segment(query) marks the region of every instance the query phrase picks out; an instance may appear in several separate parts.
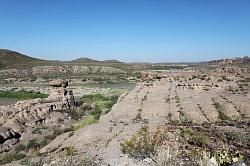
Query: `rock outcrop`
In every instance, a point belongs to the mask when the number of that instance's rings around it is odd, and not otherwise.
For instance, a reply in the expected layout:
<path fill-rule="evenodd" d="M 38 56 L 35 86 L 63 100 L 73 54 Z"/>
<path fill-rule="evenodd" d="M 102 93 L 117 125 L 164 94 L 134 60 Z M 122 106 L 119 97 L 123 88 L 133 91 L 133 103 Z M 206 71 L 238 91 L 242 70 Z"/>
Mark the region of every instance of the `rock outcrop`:
<path fill-rule="evenodd" d="M 247 55 L 246 57 L 240 58 L 229 59 L 225 59 L 215 60 L 209 61 L 209 64 L 218 65 L 233 64 L 249 64 L 250 60 L 250 59 Z"/>
<path fill-rule="evenodd" d="M 0 108 L 0 150 L 4 150 L 5 143 L 9 140 L 21 138 L 23 132 L 25 132 L 27 128 L 41 123 L 46 123 L 47 118 L 50 113 L 54 111 L 67 109 L 75 106 L 75 102 L 74 97 L 72 91 L 65 89 L 66 85 L 66 81 L 58 80 L 57 81 L 53 81 L 58 83 L 56 88 L 51 88 L 51 94 L 45 99 L 39 99 L 39 98 L 31 100 L 20 101 L 12 105 L 2 106 Z M 61 87 L 58 87 L 60 83 Z"/>
<path fill-rule="evenodd" d="M 60 79 L 58 79 L 50 81 L 50 85 L 54 87 L 62 87 L 66 88 L 68 86 L 68 82 L 64 80 Z"/>
<path fill-rule="evenodd" d="M 234 66 L 226 66 L 228 67 L 219 68 L 215 71 L 229 74 L 231 73 L 234 74 L 243 74 L 248 73 L 248 69 L 246 68 L 242 68 Z"/>
<path fill-rule="evenodd" d="M 99 123 L 85 127 L 76 131 L 72 137 L 66 139 L 62 138 L 58 138 L 57 142 L 58 142 L 55 153 L 59 152 L 63 149 L 69 147 L 73 147 L 77 150 L 79 154 L 83 153 L 87 153 L 92 156 L 98 156 L 101 161 L 101 165 L 119 166 L 132 165 L 150 165 L 142 161 L 137 161 L 134 159 L 129 157 L 121 151 L 120 143 L 134 135 L 142 126 L 147 125 L 151 128 L 156 128 L 159 126 L 163 126 L 167 123 L 174 123 L 172 122 L 183 124 L 190 122 L 197 124 L 201 124 L 205 122 L 214 123 L 220 122 L 222 120 L 220 114 L 224 114 L 233 120 L 242 118 L 241 115 L 243 114 L 248 117 L 250 115 L 249 104 L 249 95 L 245 96 L 229 93 L 227 89 L 228 85 L 236 86 L 236 82 L 224 83 L 225 82 L 218 83 L 217 78 L 212 77 L 209 85 L 199 79 L 185 80 L 183 79 L 179 80 L 172 78 L 165 78 L 148 83 L 144 82 L 137 85 L 132 91 L 122 94 L 119 98 L 117 104 L 114 105 L 109 113 L 101 117 Z M 54 147 L 55 143 L 51 143 L 45 147 L 40 151 L 41 153 L 50 152 L 55 149 Z M 214 105 L 219 105 L 220 110 Z M 176 146 L 181 146 L 181 144 L 176 144 Z"/>

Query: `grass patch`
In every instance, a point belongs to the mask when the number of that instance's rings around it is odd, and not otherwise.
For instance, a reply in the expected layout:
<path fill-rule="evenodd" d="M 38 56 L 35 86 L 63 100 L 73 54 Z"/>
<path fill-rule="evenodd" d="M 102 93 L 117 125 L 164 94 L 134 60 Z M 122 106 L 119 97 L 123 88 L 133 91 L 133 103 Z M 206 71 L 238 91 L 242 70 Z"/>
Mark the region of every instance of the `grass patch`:
<path fill-rule="evenodd" d="M 0 91 L 0 98 L 7 98 L 22 99 L 28 99 L 43 98 L 47 98 L 48 96 L 48 94 L 41 93 L 37 93 L 24 91 L 20 91 L 16 92 L 12 91 Z"/>
<path fill-rule="evenodd" d="M 86 118 L 79 122 L 74 125 L 74 129 L 76 130 L 84 127 L 88 125 L 90 125 L 98 122 L 98 118 L 97 120 L 95 116 L 90 116 Z"/>
<path fill-rule="evenodd" d="M 92 111 L 90 113 L 97 121 L 103 113 L 104 109 L 106 114 L 108 112 L 109 112 L 114 104 L 116 103 L 118 99 L 118 95 L 106 96 L 103 95 L 99 93 L 94 94 L 84 95 L 81 99 L 84 103 L 88 103 L 92 105 L 94 105 L 94 107 Z"/>

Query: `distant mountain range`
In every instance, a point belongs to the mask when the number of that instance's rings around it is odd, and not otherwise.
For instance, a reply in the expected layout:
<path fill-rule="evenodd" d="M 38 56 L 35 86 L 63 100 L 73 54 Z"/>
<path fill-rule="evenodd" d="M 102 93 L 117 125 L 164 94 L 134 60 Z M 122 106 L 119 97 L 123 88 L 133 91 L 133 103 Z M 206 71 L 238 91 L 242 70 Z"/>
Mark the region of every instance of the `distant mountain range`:
<path fill-rule="evenodd" d="M 25 55 L 17 52 L 5 49 L 0 49 L 0 68 L 10 68 L 31 67 L 41 65 L 52 65 L 65 64 L 88 65 L 86 64 L 95 65 L 116 66 L 118 67 L 124 65 L 143 65 L 141 66 L 148 65 L 154 65 L 154 63 L 139 63 L 141 62 L 133 63 L 124 63 L 117 60 L 105 60 L 101 61 L 88 58 L 79 58 L 74 60 L 68 61 L 48 60 L 44 60 Z M 250 62 L 250 58 L 248 57 L 244 57 L 242 58 L 226 59 L 214 60 L 207 62 L 202 62 L 205 63 L 218 65 L 231 64 L 249 64 Z M 171 63 L 157 63 L 158 65 L 160 64 L 171 65 Z M 181 63 L 184 64 L 189 64 L 187 63 Z M 178 63 L 173 63 L 176 64 L 180 64 Z"/>
<path fill-rule="evenodd" d="M 110 64 L 123 63 L 117 60 L 105 60 L 103 61 L 95 60 L 88 58 L 80 58 L 70 61 L 43 60 L 42 59 L 34 58 L 30 56 L 25 55 L 17 52 L 5 49 L 0 49 L 0 68 L 20 67 L 22 67 L 38 65 L 64 64 L 87 64 Z"/>
<path fill-rule="evenodd" d="M 69 62 L 80 63 L 124 63 L 117 60 L 106 60 L 102 61 L 90 59 L 91 58 L 87 58 L 81 57 L 83 58 L 78 58 L 74 60 L 73 60 Z"/>

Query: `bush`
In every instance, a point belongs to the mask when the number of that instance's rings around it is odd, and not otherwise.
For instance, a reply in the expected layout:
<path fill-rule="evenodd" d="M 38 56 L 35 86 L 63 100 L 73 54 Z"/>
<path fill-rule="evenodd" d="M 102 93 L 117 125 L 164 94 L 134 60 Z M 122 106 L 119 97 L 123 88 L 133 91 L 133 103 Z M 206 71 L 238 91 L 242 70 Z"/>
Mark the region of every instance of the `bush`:
<path fill-rule="evenodd" d="M 125 153 L 132 157 L 141 158 L 145 158 L 150 157 L 156 153 L 156 149 L 163 144 L 164 140 L 168 137 L 166 137 L 166 133 L 158 129 L 158 130 L 152 133 L 149 132 L 148 126 L 144 126 L 134 135 L 129 139 L 120 144 L 122 148 L 123 153 Z"/>
<path fill-rule="evenodd" d="M 73 156 L 74 155 L 76 151 L 74 147 L 66 147 L 62 149 L 64 150 L 62 151 L 64 151 L 66 156 Z"/>
<path fill-rule="evenodd" d="M 206 121 L 202 123 L 202 126 L 205 128 L 210 128 L 211 127 L 211 123 L 210 123 L 207 121 Z"/>
<path fill-rule="evenodd" d="M 13 151 L 8 153 L 4 155 L 1 155 L 0 158 L 0 165 L 3 165 L 11 162 L 17 160 L 19 160 L 25 157 L 25 155 L 23 154 L 21 154 L 15 151 Z"/>
<path fill-rule="evenodd" d="M 183 131 L 183 135 L 184 139 L 185 139 L 191 144 L 193 144 L 199 146 L 203 146 L 207 144 L 208 142 L 207 138 L 206 136 L 201 134 L 201 133 L 196 132 L 189 128 L 184 128 Z"/>
<path fill-rule="evenodd" d="M 225 133 L 228 140 L 234 141 L 239 143 L 246 144 L 250 142 L 250 136 L 246 134 L 238 132 L 229 132 Z"/>
<path fill-rule="evenodd" d="M 85 115 L 85 111 L 80 109 L 68 109 L 66 110 L 62 110 L 59 112 L 66 113 L 67 113 L 69 117 L 70 117 L 75 120 L 79 120 L 80 119 Z"/>

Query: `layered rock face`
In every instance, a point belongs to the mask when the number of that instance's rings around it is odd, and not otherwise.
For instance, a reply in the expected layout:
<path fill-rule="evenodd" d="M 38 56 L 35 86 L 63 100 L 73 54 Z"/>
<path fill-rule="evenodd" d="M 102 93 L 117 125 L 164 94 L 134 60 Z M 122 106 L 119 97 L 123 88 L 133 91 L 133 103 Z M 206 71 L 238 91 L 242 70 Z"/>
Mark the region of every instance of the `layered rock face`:
<path fill-rule="evenodd" d="M 4 106 L 0 106 L 0 146 L 2 151 L 6 145 L 8 146 L 10 142 L 12 142 L 16 139 L 20 138 L 27 128 L 34 125 L 42 123 L 46 123 L 46 121 L 50 113 L 57 110 L 61 110 L 71 108 L 75 106 L 75 102 L 74 97 L 72 91 L 68 91 L 63 87 L 51 88 L 51 93 L 48 98 L 44 99 L 36 99 L 30 100 L 20 101 L 12 105 Z"/>

